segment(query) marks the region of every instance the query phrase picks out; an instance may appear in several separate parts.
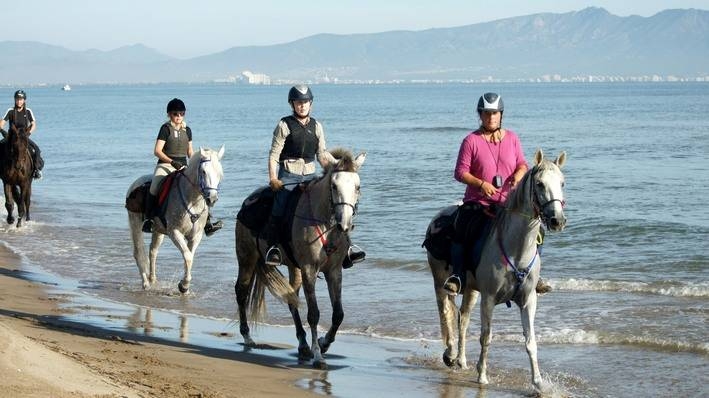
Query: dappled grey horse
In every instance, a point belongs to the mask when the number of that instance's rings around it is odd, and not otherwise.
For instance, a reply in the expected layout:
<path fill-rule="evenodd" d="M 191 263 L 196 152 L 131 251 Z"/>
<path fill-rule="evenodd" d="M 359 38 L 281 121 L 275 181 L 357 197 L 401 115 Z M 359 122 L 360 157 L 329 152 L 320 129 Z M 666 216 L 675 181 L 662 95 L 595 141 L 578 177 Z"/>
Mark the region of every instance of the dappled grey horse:
<path fill-rule="evenodd" d="M 143 288 L 147 289 L 156 282 L 156 263 L 158 250 L 167 234 L 182 254 L 184 261 L 184 275 L 178 286 L 181 293 L 188 293 L 191 277 L 191 270 L 196 249 L 203 236 L 203 231 L 208 215 L 208 207 L 212 207 L 218 199 L 218 188 L 223 176 L 223 170 L 220 162 L 224 153 L 224 145 L 218 152 L 208 148 L 197 150 L 190 159 L 186 167 L 178 171 L 167 196 L 167 202 L 164 216 L 165 224 L 158 216 L 154 218 L 154 229 L 151 239 L 149 261 L 146 255 L 142 232 L 143 212 L 127 210 L 134 249 L 133 253 L 142 281 Z M 131 184 L 128 195 L 138 187 L 151 180 L 153 175 L 144 175 Z"/>
<path fill-rule="evenodd" d="M 294 263 L 288 255 L 284 256 L 284 262 L 288 267 L 289 281 L 277 269 L 264 263 L 265 253 L 268 248 L 266 241 L 259 238 L 258 232 L 247 227 L 238 219 L 235 228 L 238 268 L 238 278 L 235 285 L 240 321 L 240 331 L 247 346 L 255 347 L 247 321 L 247 308 L 253 320 L 258 321 L 265 311 L 264 291 L 266 287 L 275 296 L 288 304 L 293 318 L 299 343 L 298 351 L 300 360 L 313 359 L 313 367 L 327 368 L 323 355 L 329 348 L 344 317 L 344 313 L 341 301 L 342 273 L 342 263 L 350 247 L 349 232 L 352 228 L 360 192 L 360 180 L 358 172 L 365 159 L 364 153 L 354 158 L 350 152 L 335 149 L 322 177 L 308 183 L 298 201 L 291 230 L 292 238 L 291 244 Z M 332 307 L 332 323 L 326 335 L 319 339 L 317 329 L 320 316 L 315 291 L 315 285 L 319 271 L 324 274 Z M 298 292 L 302 284 L 308 309 L 307 318 L 311 331 L 311 343 L 309 347 L 298 309 Z M 282 246 L 281 253 L 288 252 Z"/>
<path fill-rule="evenodd" d="M 451 265 L 428 252 L 428 261 L 433 276 L 443 341 L 446 348 L 442 358 L 447 365 L 467 369 L 466 348 L 466 336 L 471 310 L 478 298 L 478 292 L 481 296 L 481 350 L 477 367 L 479 384 L 488 384 L 487 358 L 491 335 L 492 311 L 497 304 L 514 302 L 520 309 L 526 348 L 531 366 L 532 382 L 537 389 L 541 389 L 541 377 L 537 361 L 537 351 L 534 324 L 537 302 L 536 286 L 539 276 L 541 262 L 536 241 L 543 223 L 551 231 L 560 231 L 565 227 L 566 219 L 564 215 L 564 176 L 561 170 L 567 156 L 563 151 L 555 161 L 544 160 L 542 151 L 538 150 L 535 155 L 535 166 L 530 169 L 509 196 L 494 221 L 482 250 L 480 262 L 473 275 L 469 271 L 460 309 L 456 307 L 455 299 L 443 288 L 444 282 L 451 274 Z M 434 226 L 436 220 L 444 214 L 451 214 L 456 206 L 451 206 L 438 213 L 428 227 L 427 237 Z M 453 347 L 456 333 L 458 337 L 458 347 Z"/>

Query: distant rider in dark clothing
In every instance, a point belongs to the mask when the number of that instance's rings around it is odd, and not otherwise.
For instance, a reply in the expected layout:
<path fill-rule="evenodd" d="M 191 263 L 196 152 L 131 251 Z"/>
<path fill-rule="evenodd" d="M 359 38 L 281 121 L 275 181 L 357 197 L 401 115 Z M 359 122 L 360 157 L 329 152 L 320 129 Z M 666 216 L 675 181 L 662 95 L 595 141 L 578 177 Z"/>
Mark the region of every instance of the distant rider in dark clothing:
<path fill-rule="evenodd" d="M 5 137 L 5 131 L 3 129 L 6 122 L 10 122 L 8 130 L 14 128 L 18 130 L 23 129 L 29 134 L 35 131 L 37 125 L 32 110 L 26 106 L 26 94 L 23 90 L 19 90 L 14 93 L 14 99 L 15 103 L 14 107 L 8 109 L 2 120 L 0 120 L 0 130 L 2 130 L 3 138 Z M 40 155 L 41 155 L 39 147 L 31 139 L 27 139 L 34 169 L 33 174 L 33 178 L 38 179 L 42 178 L 42 170 L 44 166 L 44 162 Z"/>

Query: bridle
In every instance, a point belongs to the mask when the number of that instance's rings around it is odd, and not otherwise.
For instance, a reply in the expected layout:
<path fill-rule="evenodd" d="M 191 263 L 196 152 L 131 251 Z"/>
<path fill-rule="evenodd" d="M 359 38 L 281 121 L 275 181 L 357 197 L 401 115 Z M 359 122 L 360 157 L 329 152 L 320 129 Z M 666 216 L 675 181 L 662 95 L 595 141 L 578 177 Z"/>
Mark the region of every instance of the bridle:
<path fill-rule="evenodd" d="M 218 193 L 221 180 L 216 187 L 211 187 L 207 185 L 201 173 L 204 163 L 211 162 L 211 158 L 201 158 L 198 173 L 198 179 L 197 183 L 192 182 L 183 171 L 179 171 L 178 177 L 182 177 L 194 187 L 199 189 L 202 198 L 205 203 L 205 208 L 197 214 L 192 212 L 190 209 L 180 184 L 178 182 L 178 190 L 182 205 L 190 216 L 191 221 L 194 223 L 209 205 L 206 203 L 211 191 L 215 191 Z"/>
<path fill-rule="evenodd" d="M 530 176 L 532 202 L 532 206 L 534 213 L 534 217 L 540 219 L 544 225 L 548 227 L 549 220 L 544 211 L 547 207 L 558 201 L 562 208 L 562 210 L 565 206 L 565 201 L 562 199 L 554 198 L 547 201 L 543 203 L 540 203 L 539 196 L 537 189 L 537 185 L 534 178 L 536 174 L 540 172 L 539 166 L 535 166 Z"/>
<path fill-rule="evenodd" d="M 330 203 L 332 212 L 334 215 L 334 211 L 337 206 L 348 206 L 352 208 L 353 212 L 353 218 L 357 214 L 359 201 L 358 199 L 354 204 L 344 201 L 336 202 L 333 194 L 332 189 L 330 189 Z M 342 170 L 332 172 L 333 176 L 330 177 L 331 184 L 332 186 L 332 181 L 335 173 L 347 172 L 343 170 Z"/>

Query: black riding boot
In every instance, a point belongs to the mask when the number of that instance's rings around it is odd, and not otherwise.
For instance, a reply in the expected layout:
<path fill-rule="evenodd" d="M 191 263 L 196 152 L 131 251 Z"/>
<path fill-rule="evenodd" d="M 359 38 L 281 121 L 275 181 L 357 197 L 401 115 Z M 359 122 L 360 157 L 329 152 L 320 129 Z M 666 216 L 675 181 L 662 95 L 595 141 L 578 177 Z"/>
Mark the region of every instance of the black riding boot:
<path fill-rule="evenodd" d="M 142 228 L 142 231 L 146 233 L 151 233 L 153 230 L 153 226 L 154 208 L 157 202 L 157 196 L 148 193 L 148 197 L 146 203 L 144 216 L 144 220 Z"/>
<path fill-rule="evenodd" d="M 278 245 L 280 241 L 280 230 L 282 222 L 282 216 L 270 216 L 269 221 L 264 230 L 262 236 L 267 242 L 269 248 L 267 251 L 265 261 L 267 265 L 274 266 L 281 265 L 283 257 L 282 256 Z"/>
<path fill-rule="evenodd" d="M 42 179 L 42 170 L 44 166 L 44 162 L 41 156 L 41 152 L 38 146 L 32 140 L 28 140 L 30 154 L 32 158 L 33 170 L 33 179 Z"/>
<path fill-rule="evenodd" d="M 444 289 L 448 291 L 452 295 L 456 295 L 461 292 L 465 284 L 465 272 L 463 268 L 464 260 L 464 249 L 462 244 L 453 242 L 451 246 L 451 260 L 453 267 L 453 274 L 447 278 L 443 285 Z"/>
<path fill-rule="evenodd" d="M 362 261 L 365 259 L 366 253 L 358 247 L 354 245 L 350 245 L 347 255 L 343 261 L 342 265 L 343 269 L 347 269 L 352 267 L 353 265 Z"/>
<path fill-rule="evenodd" d="M 204 228 L 204 233 L 205 231 L 206 236 L 210 236 L 214 234 L 216 232 L 223 227 L 223 223 L 222 220 L 218 220 L 212 223 L 211 218 L 211 212 L 209 212 L 208 215 L 207 221 Z"/>

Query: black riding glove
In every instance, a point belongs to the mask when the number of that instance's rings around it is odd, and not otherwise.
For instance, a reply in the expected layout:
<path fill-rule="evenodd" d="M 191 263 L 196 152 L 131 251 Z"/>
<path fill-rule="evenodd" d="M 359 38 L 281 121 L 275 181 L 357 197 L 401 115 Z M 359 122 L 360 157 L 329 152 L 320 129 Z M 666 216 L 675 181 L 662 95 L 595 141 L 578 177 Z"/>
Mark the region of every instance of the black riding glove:
<path fill-rule="evenodd" d="M 185 165 L 181 162 L 176 160 L 172 160 L 170 163 L 172 167 L 178 170 L 184 166 Z"/>

